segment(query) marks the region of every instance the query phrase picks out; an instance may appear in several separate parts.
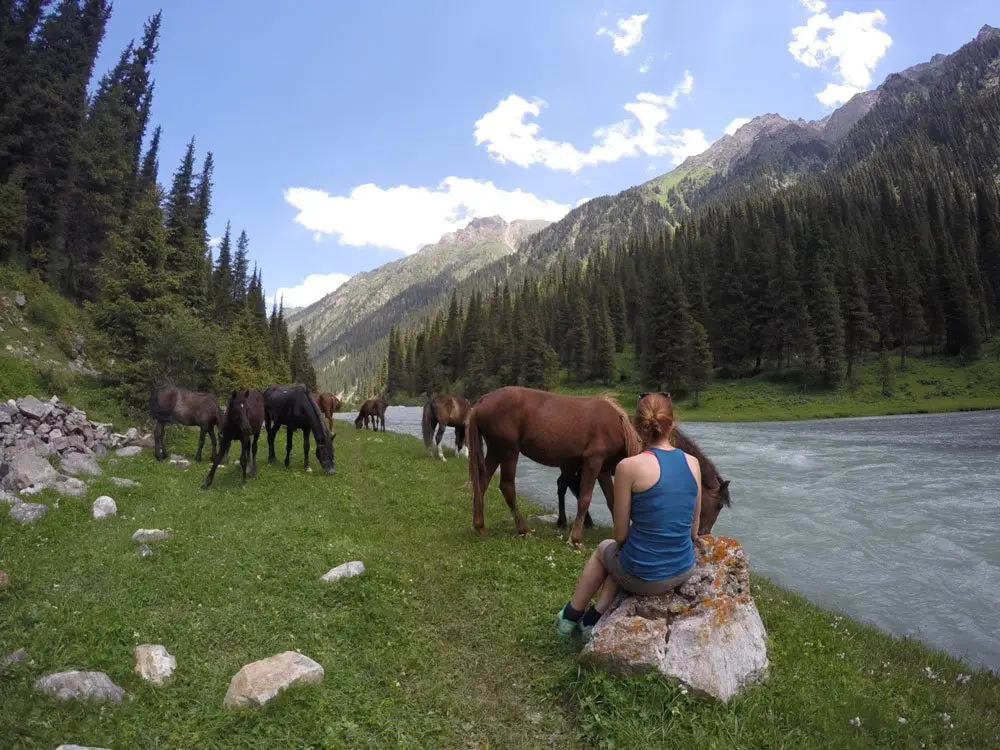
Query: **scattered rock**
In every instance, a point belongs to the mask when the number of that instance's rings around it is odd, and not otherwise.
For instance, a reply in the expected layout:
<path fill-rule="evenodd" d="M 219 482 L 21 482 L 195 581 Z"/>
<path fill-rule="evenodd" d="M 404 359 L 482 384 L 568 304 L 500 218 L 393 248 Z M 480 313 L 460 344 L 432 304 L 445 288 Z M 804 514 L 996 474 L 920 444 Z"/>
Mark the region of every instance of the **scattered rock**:
<path fill-rule="evenodd" d="M 133 457 L 138 455 L 142 452 L 142 448 L 138 446 L 128 446 L 116 449 L 116 455 L 120 457 Z"/>
<path fill-rule="evenodd" d="M 143 679 L 161 685 L 173 672 L 176 667 L 176 660 L 163 645 L 141 645 L 134 648 L 133 670 Z"/>
<path fill-rule="evenodd" d="M 23 292 L 17 291 L 14 295 L 13 299 L 15 304 L 20 308 L 24 308 L 27 303 L 26 298 Z"/>
<path fill-rule="evenodd" d="M 96 499 L 92 505 L 92 515 L 95 520 L 100 520 L 117 515 L 117 507 L 115 501 L 110 496 L 101 496 Z"/>
<path fill-rule="evenodd" d="M 558 514 L 547 514 L 543 515 L 532 515 L 530 519 L 538 523 L 550 525 L 556 525 L 558 521 Z"/>
<path fill-rule="evenodd" d="M 35 503 L 21 503 L 10 507 L 9 516 L 14 520 L 25 525 L 32 524 L 41 518 L 48 510 L 48 506 L 43 504 Z"/>
<path fill-rule="evenodd" d="M 165 540 L 169 538 L 169 532 L 165 530 L 155 529 L 139 529 L 133 533 L 132 539 L 134 543 L 145 543 Z"/>
<path fill-rule="evenodd" d="M 52 485 L 56 491 L 65 496 L 76 497 L 81 497 L 87 493 L 87 486 L 82 480 L 72 477 L 61 477 Z"/>
<path fill-rule="evenodd" d="M 136 555 L 140 557 L 147 557 L 153 555 L 153 551 L 149 546 L 145 544 L 141 544 L 136 551 Z"/>
<path fill-rule="evenodd" d="M 232 679 L 223 703 L 225 708 L 231 710 L 263 706 L 282 691 L 294 685 L 319 682 L 325 677 L 323 667 L 305 655 L 292 651 L 287 651 L 280 654 L 245 665 Z"/>
<path fill-rule="evenodd" d="M 53 412 L 53 406 L 47 403 L 43 403 L 33 396 L 29 395 L 21 399 L 17 402 L 17 406 L 21 414 L 40 422 L 46 419 Z"/>
<path fill-rule="evenodd" d="M 138 482 L 129 479 L 116 477 L 111 477 L 110 480 L 113 484 L 119 487 L 126 488 L 135 488 L 140 486 Z"/>
<path fill-rule="evenodd" d="M 0 569 L 0 590 L 5 589 L 9 586 L 9 575 L 4 570 Z"/>
<path fill-rule="evenodd" d="M 632 673 L 655 670 L 682 683 L 696 692 L 726 701 L 746 686 L 764 679 L 768 668 L 767 641 L 762 621 L 749 592 L 749 574 L 747 556 L 737 541 L 726 537 L 702 537 L 706 547 L 699 552 L 696 571 L 676 592 L 656 597 L 620 596 L 595 627 L 591 638 L 581 652 L 580 661 L 601 667 L 615 673 Z"/>
<path fill-rule="evenodd" d="M 70 744 L 68 745 L 64 744 L 57 747 L 56 750 L 108 750 L 105 748 L 101 748 L 90 746 L 82 746 L 74 744 Z"/>
<path fill-rule="evenodd" d="M 190 465 L 190 461 L 184 457 L 175 455 L 171 455 L 169 461 L 170 465 L 175 466 L 181 468 L 188 468 Z"/>
<path fill-rule="evenodd" d="M 29 655 L 27 651 L 23 648 L 16 651 L 1 658 L 0 659 L 0 675 L 11 667 L 27 659 Z"/>
<path fill-rule="evenodd" d="M 362 561 L 352 561 L 343 564 L 332 569 L 322 576 L 321 580 L 327 582 L 334 582 L 346 578 L 360 575 L 366 570 Z"/>
<path fill-rule="evenodd" d="M 47 485 L 55 481 L 59 475 L 51 465 L 43 457 L 27 452 L 16 454 L 9 462 L 9 470 L 3 481 L 3 487 L 8 490 L 17 491 L 35 485 Z"/>
<path fill-rule="evenodd" d="M 22 502 L 18 496 L 11 495 L 4 491 L 0 489 L 0 503 L 10 505 L 14 505 L 18 504 Z"/>
<path fill-rule="evenodd" d="M 73 452 L 62 456 L 60 463 L 62 471 L 68 474 L 75 475 L 79 475 L 83 474 L 97 476 L 103 473 L 101 468 L 96 459 L 92 456 L 81 453 Z"/>
<path fill-rule="evenodd" d="M 73 699 L 120 702 L 124 696 L 124 691 L 112 682 L 110 678 L 103 672 L 71 671 L 47 675 L 40 678 L 35 682 L 35 689 L 59 700 L 69 700 Z"/>

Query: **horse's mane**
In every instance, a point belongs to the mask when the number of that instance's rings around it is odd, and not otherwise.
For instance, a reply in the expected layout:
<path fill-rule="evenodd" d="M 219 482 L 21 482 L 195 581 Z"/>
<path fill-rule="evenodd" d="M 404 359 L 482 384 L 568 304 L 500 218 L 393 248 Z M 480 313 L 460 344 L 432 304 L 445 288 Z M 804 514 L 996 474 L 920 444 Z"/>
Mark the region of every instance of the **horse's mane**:
<path fill-rule="evenodd" d="M 709 470 L 711 475 L 702 477 L 703 486 L 707 480 L 710 485 L 716 488 L 721 484 L 722 479 L 714 463 L 702 450 L 698 443 L 680 430 L 675 429 L 673 442 L 675 447 L 693 456 Z M 730 497 L 726 494 L 722 496 L 722 503 L 728 508 L 731 504 Z"/>
<path fill-rule="evenodd" d="M 313 423 L 313 431 L 317 438 L 321 436 L 326 444 L 329 445 L 331 441 L 329 429 L 323 418 L 318 406 L 311 396 L 308 390 L 303 387 L 302 390 L 305 395 L 305 399 L 309 405 Z"/>
<path fill-rule="evenodd" d="M 624 409 L 612 393 L 603 393 L 598 397 L 603 401 L 609 405 L 615 411 L 619 421 L 625 443 L 626 455 L 630 457 L 641 453 L 643 446 L 642 441 L 634 425 L 631 417 Z"/>

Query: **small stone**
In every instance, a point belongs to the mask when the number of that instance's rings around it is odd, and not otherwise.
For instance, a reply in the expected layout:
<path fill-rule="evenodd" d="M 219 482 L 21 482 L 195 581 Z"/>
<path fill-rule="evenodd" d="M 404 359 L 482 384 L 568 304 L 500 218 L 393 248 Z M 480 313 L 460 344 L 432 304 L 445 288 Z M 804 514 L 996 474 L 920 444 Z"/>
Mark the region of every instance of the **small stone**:
<path fill-rule="evenodd" d="M 172 457 L 169 461 L 170 465 L 181 468 L 187 468 L 190 466 L 190 462 L 188 459 L 181 457 Z"/>
<path fill-rule="evenodd" d="M 105 748 L 100 748 L 92 746 L 82 746 L 74 744 L 64 744 L 57 747 L 56 750 L 108 750 Z"/>
<path fill-rule="evenodd" d="M 27 651 L 23 648 L 16 651 L 1 658 L 0 659 L 0 673 L 2 673 L 12 666 L 26 660 L 29 656 Z"/>
<path fill-rule="evenodd" d="M 902 717 L 898 717 L 897 720 L 897 724 L 903 726 L 901 725 L 905 725 L 909 722 L 906 718 Z"/>
<path fill-rule="evenodd" d="M 4 570 L 0 569 L 0 590 L 5 589 L 9 586 L 9 575 Z"/>
<path fill-rule="evenodd" d="M 257 707 L 264 705 L 284 690 L 295 685 L 319 682 L 324 678 L 324 670 L 322 666 L 305 655 L 292 651 L 287 651 L 277 655 L 245 665 L 231 680 L 224 701 L 224 707 L 230 710 Z"/>
<path fill-rule="evenodd" d="M 149 546 L 145 544 L 141 544 L 136 551 L 136 555 L 140 557 L 148 557 L 153 555 L 153 551 Z"/>
<path fill-rule="evenodd" d="M 143 679 L 161 685 L 173 672 L 176 667 L 176 660 L 163 645 L 141 645 L 134 648 L 133 670 Z"/>
<path fill-rule="evenodd" d="M 126 442 L 130 443 L 139 439 L 140 435 L 139 430 L 134 427 L 128 429 L 123 437 Z"/>
<path fill-rule="evenodd" d="M 103 473 L 102 469 L 94 457 L 80 453 L 73 452 L 66 455 L 61 458 L 60 465 L 63 472 L 78 476 L 82 474 L 97 476 Z"/>
<path fill-rule="evenodd" d="M 21 308 L 25 307 L 27 303 L 26 298 L 23 292 L 17 291 L 14 295 L 14 301 L 17 307 Z"/>
<path fill-rule="evenodd" d="M 105 673 L 101 672 L 71 671 L 47 675 L 40 678 L 35 682 L 35 689 L 59 700 L 83 699 L 87 700 L 120 702 L 124 696 L 124 692 L 119 686 L 115 685 Z"/>
<path fill-rule="evenodd" d="M 138 455 L 142 452 L 142 448 L 139 446 L 128 446 L 116 449 L 116 455 L 120 457 L 134 457 Z"/>
<path fill-rule="evenodd" d="M 9 513 L 10 517 L 19 523 L 26 525 L 34 523 L 42 517 L 48 510 L 48 506 L 43 504 L 33 503 L 21 503 L 11 507 Z"/>
<path fill-rule="evenodd" d="M 65 496 L 76 497 L 81 497 L 87 493 L 87 486 L 82 480 L 72 477 L 61 477 L 53 486 L 56 491 Z"/>
<path fill-rule="evenodd" d="M 115 501 L 110 496 L 101 496 L 95 500 L 92 506 L 92 515 L 95 520 L 100 520 L 117 515 L 117 507 Z"/>
<path fill-rule="evenodd" d="M 366 570 L 362 561 L 352 561 L 343 564 L 332 569 L 322 576 L 320 580 L 327 582 L 334 582 L 346 578 L 361 575 Z"/>
<path fill-rule="evenodd" d="M 139 529 L 133 533 L 132 539 L 134 543 L 145 543 L 165 540 L 169 538 L 169 532 L 165 530 L 155 529 Z"/>
<path fill-rule="evenodd" d="M 530 519 L 538 523 L 550 525 L 556 525 L 558 521 L 558 514 L 546 514 L 542 515 L 532 515 Z"/>
<path fill-rule="evenodd" d="M 110 480 L 113 484 L 119 487 L 126 488 L 134 488 L 140 486 L 138 482 L 129 479 L 116 477 L 111 477 Z"/>

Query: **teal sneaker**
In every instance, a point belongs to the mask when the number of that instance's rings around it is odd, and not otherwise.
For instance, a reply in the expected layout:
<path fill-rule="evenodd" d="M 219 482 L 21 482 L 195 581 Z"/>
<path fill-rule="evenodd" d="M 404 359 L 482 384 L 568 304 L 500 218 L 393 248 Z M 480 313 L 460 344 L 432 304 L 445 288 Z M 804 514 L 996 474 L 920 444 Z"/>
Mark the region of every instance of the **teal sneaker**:
<path fill-rule="evenodd" d="M 573 621 L 565 618 L 563 614 L 564 609 L 561 609 L 556 616 L 555 620 L 556 634 L 560 637 L 566 638 L 571 636 L 579 624 L 579 621 Z"/>

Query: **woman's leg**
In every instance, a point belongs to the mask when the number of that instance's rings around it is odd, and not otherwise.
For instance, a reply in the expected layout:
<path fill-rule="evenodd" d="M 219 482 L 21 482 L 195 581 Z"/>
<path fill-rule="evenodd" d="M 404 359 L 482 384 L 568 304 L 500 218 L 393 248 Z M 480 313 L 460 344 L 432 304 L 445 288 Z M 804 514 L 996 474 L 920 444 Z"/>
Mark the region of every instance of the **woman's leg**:
<path fill-rule="evenodd" d="M 594 609 L 601 615 L 607 612 L 617 597 L 620 587 L 616 580 L 612 577 L 608 576 L 602 588 Z"/>
<path fill-rule="evenodd" d="M 609 544 L 613 544 L 613 540 L 606 540 L 600 543 L 586 564 L 571 598 L 570 603 L 573 609 L 581 611 L 585 609 L 594 595 L 601 589 L 602 585 L 607 586 L 608 574 L 603 562 L 604 549 Z"/>

